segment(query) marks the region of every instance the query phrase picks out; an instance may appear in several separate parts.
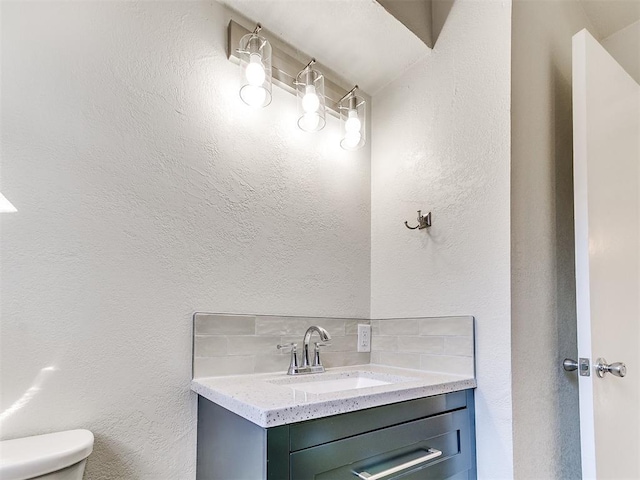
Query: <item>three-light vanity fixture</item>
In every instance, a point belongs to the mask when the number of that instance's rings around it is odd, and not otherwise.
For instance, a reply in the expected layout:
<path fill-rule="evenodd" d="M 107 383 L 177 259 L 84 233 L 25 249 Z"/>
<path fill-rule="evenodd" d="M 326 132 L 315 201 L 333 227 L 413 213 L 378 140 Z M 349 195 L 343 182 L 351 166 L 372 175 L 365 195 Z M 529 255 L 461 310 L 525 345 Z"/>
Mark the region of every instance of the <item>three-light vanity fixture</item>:
<path fill-rule="evenodd" d="M 261 34 L 261 24 L 257 25 L 251 32 L 232 20 L 229 25 L 228 57 L 239 62 L 241 69 L 241 79 L 240 96 L 243 102 L 252 107 L 259 108 L 268 106 L 272 99 L 272 84 L 275 83 L 288 91 L 297 95 L 298 102 L 298 127 L 307 132 L 318 132 L 326 125 L 326 112 L 340 118 L 341 132 L 340 146 L 346 150 L 356 150 L 365 145 L 366 100 L 358 94 L 358 85 L 347 91 L 325 76 L 318 67 L 316 60 L 312 57 L 306 65 L 282 49 L 273 47 L 266 37 Z"/>

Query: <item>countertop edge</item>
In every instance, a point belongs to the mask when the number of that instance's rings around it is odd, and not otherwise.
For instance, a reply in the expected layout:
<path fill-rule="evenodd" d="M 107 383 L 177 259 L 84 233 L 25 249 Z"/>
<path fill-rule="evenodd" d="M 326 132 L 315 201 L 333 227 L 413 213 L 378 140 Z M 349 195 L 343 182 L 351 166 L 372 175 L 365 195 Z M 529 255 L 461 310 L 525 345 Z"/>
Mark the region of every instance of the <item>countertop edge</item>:
<path fill-rule="evenodd" d="M 191 390 L 208 400 L 215 403 L 263 428 L 268 428 L 320 418 L 396 403 L 468 389 L 476 388 L 477 384 L 475 378 L 471 377 L 461 378 L 436 384 L 414 385 L 406 387 L 399 385 L 391 391 L 375 392 L 366 392 L 361 395 L 353 395 L 346 398 L 332 398 L 328 399 L 318 398 L 312 401 L 295 405 L 277 406 L 270 408 L 261 408 L 241 400 L 238 395 L 232 393 L 224 393 L 209 386 L 200 381 L 205 379 L 193 379 L 191 383 Z"/>

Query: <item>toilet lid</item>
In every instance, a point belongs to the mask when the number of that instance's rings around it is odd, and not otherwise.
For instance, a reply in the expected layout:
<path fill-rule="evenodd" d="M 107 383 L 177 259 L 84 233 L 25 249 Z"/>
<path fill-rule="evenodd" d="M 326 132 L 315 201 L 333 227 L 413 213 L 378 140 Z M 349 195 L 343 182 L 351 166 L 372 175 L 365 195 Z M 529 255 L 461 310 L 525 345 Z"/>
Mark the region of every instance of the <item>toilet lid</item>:
<path fill-rule="evenodd" d="M 89 456 L 93 449 L 94 437 L 91 431 L 80 429 L 2 441 L 0 443 L 0 480 L 24 480 L 29 479 L 65 468 L 79 462 Z"/>

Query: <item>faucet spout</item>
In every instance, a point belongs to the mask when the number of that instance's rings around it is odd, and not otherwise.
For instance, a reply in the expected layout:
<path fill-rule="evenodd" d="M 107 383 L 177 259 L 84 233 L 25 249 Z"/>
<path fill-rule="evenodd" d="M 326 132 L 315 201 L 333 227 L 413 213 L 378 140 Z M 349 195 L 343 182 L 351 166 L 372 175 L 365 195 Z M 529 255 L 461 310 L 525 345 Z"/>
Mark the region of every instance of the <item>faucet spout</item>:
<path fill-rule="evenodd" d="M 327 330 L 322 327 L 318 326 L 310 326 L 305 333 L 303 341 L 303 368 L 311 366 L 309 360 L 309 344 L 313 333 L 318 333 L 319 336 L 322 342 L 331 342 L 331 337 Z"/>
<path fill-rule="evenodd" d="M 314 332 L 319 334 L 321 341 L 325 342 L 331 340 L 331 337 L 327 330 L 322 327 L 318 326 L 310 326 L 305 333 L 304 338 L 304 344 L 308 345 L 310 341 L 311 337 Z"/>

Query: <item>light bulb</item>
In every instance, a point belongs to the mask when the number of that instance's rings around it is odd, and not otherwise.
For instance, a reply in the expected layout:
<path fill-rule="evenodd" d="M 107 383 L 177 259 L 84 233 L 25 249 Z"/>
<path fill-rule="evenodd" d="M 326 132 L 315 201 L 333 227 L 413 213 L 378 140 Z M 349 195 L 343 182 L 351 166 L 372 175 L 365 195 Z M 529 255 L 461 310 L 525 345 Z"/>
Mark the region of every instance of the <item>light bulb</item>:
<path fill-rule="evenodd" d="M 315 112 L 310 112 L 304 114 L 299 121 L 299 126 L 302 130 L 307 131 L 317 131 L 320 121 L 320 116 Z"/>
<path fill-rule="evenodd" d="M 348 113 L 348 118 L 345 123 L 345 132 L 352 132 L 356 133 L 360 132 L 362 124 L 355 109 L 350 109 Z"/>
<path fill-rule="evenodd" d="M 245 103 L 252 107 L 259 107 L 263 106 L 266 98 L 266 90 L 260 86 L 249 85 L 245 85 L 240 92 L 241 97 Z"/>
<path fill-rule="evenodd" d="M 304 112 L 308 113 L 317 112 L 320 106 L 320 99 L 316 93 L 316 89 L 314 85 L 305 85 L 305 94 L 302 100 L 302 107 Z"/>
<path fill-rule="evenodd" d="M 245 73 L 246 78 L 248 83 L 253 86 L 260 86 L 264 83 L 266 76 L 264 66 L 261 60 L 261 55 L 257 53 L 251 53 L 249 59 L 249 63 L 246 68 Z"/>
<path fill-rule="evenodd" d="M 347 148 L 353 148 L 357 147 L 360 142 L 362 137 L 361 136 L 360 132 L 356 131 L 354 132 L 348 132 L 346 133 L 342 142 L 343 146 Z"/>

